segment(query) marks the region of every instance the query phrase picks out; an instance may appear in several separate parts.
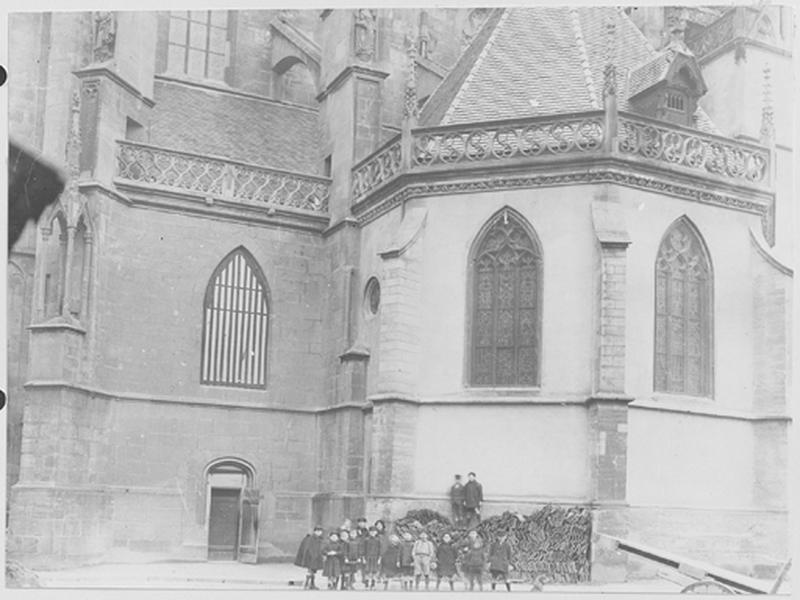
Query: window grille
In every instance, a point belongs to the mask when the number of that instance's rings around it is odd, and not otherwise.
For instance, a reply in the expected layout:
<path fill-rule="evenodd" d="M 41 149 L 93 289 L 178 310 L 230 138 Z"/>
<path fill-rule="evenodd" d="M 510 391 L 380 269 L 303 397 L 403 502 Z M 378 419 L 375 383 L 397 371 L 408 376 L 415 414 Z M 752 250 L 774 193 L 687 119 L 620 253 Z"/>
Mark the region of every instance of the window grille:
<path fill-rule="evenodd" d="M 265 279 L 253 257 L 241 247 L 231 253 L 216 269 L 206 289 L 204 308 L 201 380 L 203 384 L 253 388 L 262 388 L 266 386 L 267 349 L 269 317 L 268 293 Z"/>
<path fill-rule="evenodd" d="M 661 244 L 656 262 L 655 319 L 655 391 L 698 396 L 710 396 L 712 384 L 712 332 L 711 321 L 712 275 L 710 261 L 702 241 L 692 225 L 685 219 L 680 219 L 667 232 Z"/>
<path fill-rule="evenodd" d="M 674 110 L 683 111 L 685 108 L 684 102 L 684 98 L 682 95 L 674 93 L 669 93 L 667 96 L 667 107 Z"/>
<path fill-rule="evenodd" d="M 171 11 L 170 16 L 170 23 L 167 64 L 170 71 L 184 73 L 193 77 L 220 80 L 224 80 L 226 61 L 226 54 L 228 19 L 228 11 Z"/>
<path fill-rule="evenodd" d="M 471 360 L 470 379 L 473 386 L 539 386 L 539 342 L 541 325 L 541 254 L 538 243 L 525 227 L 521 218 L 507 208 L 492 219 L 479 239 L 472 260 L 472 286 Z"/>

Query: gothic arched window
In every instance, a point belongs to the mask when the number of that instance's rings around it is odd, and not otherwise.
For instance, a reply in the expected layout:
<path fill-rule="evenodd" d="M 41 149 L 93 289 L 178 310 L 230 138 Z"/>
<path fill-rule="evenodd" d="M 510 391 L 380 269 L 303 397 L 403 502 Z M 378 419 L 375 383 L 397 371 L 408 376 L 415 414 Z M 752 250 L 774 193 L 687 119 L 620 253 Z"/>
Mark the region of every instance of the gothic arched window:
<path fill-rule="evenodd" d="M 696 396 L 712 396 L 712 315 L 711 311 L 713 279 L 710 259 L 703 243 L 695 228 L 687 218 L 683 217 L 675 222 L 669 229 L 662 240 L 656 261 L 655 318 L 655 352 L 654 381 L 655 391 Z"/>
<path fill-rule="evenodd" d="M 507 207 L 490 219 L 477 239 L 472 255 L 472 305 L 470 383 L 475 386 L 503 387 L 508 386 L 539 386 L 541 311 L 541 249 L 535 235 L 520 216 Z"/>
<path fill-rule="evenodd" d="M 267 350 L 269 315 L 268 289 L 265 277 L 252 255 L 241 246 L 229 254 L 214 271 L 205 293 L 204 308 L 201 380 L 203 384 L 253 388 L 263 388 L 266 384 Z"/>
<path fill-rule="evenodd" d="M 64 284 L 67 267 L 67 249 L 68 231 L 66 219 L 62 211 L 58 211 L 52 218 L 48 226 L 42 230 L 43 238 L 43 316 L 47 319 L 61 315 L 65 293 Z"/>

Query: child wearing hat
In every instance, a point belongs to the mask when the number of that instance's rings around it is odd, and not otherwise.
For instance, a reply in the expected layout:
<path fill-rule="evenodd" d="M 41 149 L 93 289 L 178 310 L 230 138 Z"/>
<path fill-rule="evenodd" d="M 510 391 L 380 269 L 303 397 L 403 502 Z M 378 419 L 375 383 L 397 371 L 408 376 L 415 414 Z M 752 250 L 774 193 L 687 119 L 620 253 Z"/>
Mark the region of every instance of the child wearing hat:
<path fill-rule="evenodd" d="M 315 584 L 315 576 L 317 571 L 323 568 L 323 531 L 322 527 L 316 526 L 313 531 L 305 536 L 301 542 L 294 563 L 297 566 L 307 569 L 304 585 L 304 589 L 310 589 L 314 590 L 318 589 Z"/>

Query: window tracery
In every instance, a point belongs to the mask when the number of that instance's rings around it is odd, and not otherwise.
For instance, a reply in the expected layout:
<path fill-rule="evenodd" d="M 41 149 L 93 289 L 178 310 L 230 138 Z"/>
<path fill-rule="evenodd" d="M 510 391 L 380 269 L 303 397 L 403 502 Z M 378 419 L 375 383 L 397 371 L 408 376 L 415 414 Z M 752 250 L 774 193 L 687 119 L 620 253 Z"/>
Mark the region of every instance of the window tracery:
<path fill-rule="evenodd" d="M 680 219 L 669 229 L 660 246 L 656 262 L 655 351 L 655 391 L 698 396 L 711 396 L 712 355 L 711 310 L 712 276 L 710 262 L 702 242 L 688 220 Z"/>
<path fill-rule="evenodd" d="M 494 217 L 481 236 L 472 259 L 473 293 L 471 367 L 471 384 L 477 386 L 535 386 L 539 384 L 539 359 L 541 264 L 541 254 L 538 243 L 515 213 L 507 208 Z"/>

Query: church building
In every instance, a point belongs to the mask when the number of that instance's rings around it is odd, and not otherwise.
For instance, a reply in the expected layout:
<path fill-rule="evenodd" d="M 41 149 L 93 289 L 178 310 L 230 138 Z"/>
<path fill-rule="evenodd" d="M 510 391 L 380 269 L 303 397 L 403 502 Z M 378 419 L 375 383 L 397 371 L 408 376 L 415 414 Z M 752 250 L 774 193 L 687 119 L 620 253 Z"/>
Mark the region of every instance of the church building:
<path fill-rule="evenodd" d="M 602 545 L 598 533 L 628 538 L 755 576 L 774 575 L 788 551 L 788 456 L 792 266 L 791 8 L 759 7 L 559 7 L 18 13 L 10 15 L 9 138 L 63 169 L 66 189 L 10 251 L 8 266 L 8 464 L 7 553 L 31 567 L 130 560 L 263 560 L 291 555 L 312 526 L 337 527 L 345 518 L 398 519 L 411 509 L 430 508 L 449 515 L 447 491 L 454 474 L 475 471 L 484 488 L 483 516 L 555 506 L 585 506 L 592 518 L 591 575 L 595 582 L 654 576 L 653 568 Z"/>

